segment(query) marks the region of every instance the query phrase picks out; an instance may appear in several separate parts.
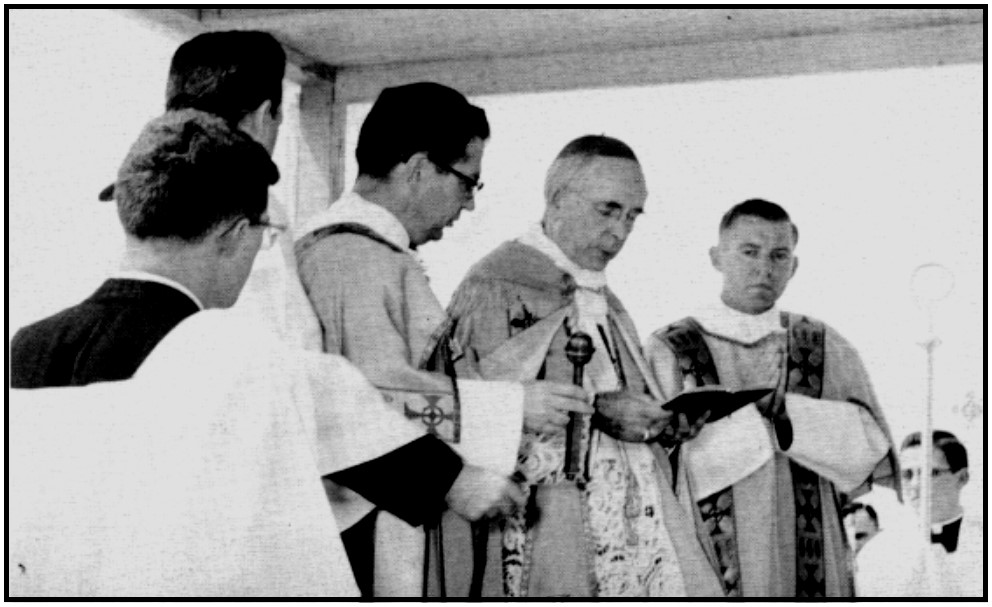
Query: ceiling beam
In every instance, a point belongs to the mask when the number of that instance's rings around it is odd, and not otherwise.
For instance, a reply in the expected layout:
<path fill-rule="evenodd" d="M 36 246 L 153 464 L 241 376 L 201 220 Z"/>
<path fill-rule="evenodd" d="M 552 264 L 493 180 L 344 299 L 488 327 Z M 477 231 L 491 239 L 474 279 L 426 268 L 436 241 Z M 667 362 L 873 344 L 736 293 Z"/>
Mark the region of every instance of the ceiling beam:
<path fill-rule="evenodd" d="M 219 9 L 185 8 L 169 8 L 165 9 L 124 9 L 129 13 L 151 24 L 172 32 L 177 32 L 189 38 L 208 31 L 218 31 L 228 29 L 231 25 L 217 19 L 209 17 L 210 11 Z M 298 50 L 282 36 L 275 34 L 286 51 L 287 57 L 286 79 L 301 85 L 314 78 L 332 82 L 334 78 L 334 68 Z"/>
<path fill-rule="evenodd" d="M 714 43 L 604 52 L 579 52 L 520 57 L 501 57 L 339 68 L 337 78 L 339 99 L 346 103 L 372 101 L 384 87 L 424 80 L 443 82 L 469 95 L 649 85 L 704 80 L 734 79 L 862 70 L 925 67 L 962 63 L 980 63 L 984 62 L 985 34 L 984 22 L 880 31 L 869 31 L 755 40 L 736 40 Z"/>

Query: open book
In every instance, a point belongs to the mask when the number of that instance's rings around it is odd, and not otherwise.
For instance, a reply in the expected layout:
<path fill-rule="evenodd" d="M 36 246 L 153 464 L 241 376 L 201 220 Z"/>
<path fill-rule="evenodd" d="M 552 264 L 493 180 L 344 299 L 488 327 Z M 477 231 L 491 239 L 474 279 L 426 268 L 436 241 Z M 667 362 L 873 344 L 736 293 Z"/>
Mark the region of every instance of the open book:
<path fill-rule="evenodd" d="M 665 409 L 676 413 L 686 413 L 690 419 L 696 418 L 706 411 L 711 411 L 706 422 L 712 422 L 720 419 L 751 403 L 759 400 L 774 391 L 774 388 L 761 388 L 732 391 L 709 387 L 705 387 L 682 393 L 663 405 Z"/>

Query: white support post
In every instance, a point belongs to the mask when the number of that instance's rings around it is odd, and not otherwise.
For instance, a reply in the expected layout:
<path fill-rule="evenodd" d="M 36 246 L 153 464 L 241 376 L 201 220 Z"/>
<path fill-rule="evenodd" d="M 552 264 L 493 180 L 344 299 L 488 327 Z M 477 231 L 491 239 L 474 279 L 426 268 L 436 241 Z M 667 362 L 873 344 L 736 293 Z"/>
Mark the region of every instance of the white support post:
<path fill-rule="evenodd" d="M 300 127 L 297 162 L 297 194 L 295 224 L 299 225 L 313 214 L 326 208 L 339 196 L 343 189 L 344 165 L 344 135 L 346 106 L 335 93 L 335 80 L 332 74 L 322 74 L 321 77 L 312 76 L 301 84 L 300 103 Z"/>

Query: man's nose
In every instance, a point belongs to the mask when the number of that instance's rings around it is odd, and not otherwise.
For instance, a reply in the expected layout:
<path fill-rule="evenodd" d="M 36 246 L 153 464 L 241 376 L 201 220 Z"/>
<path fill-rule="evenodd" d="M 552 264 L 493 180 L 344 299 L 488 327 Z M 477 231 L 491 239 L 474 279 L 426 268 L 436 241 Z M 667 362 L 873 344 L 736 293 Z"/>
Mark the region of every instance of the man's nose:
<path fill-rule="evenodd" d="M 770 258 L 764 257 L 760 257 L 755 259 L 752 265 L 752 272 L 757 275 L 763 278 L 770 278 L 774 275 L 775 267 L 775 263 Z"/>
<path fill-rule="evenodd" d="M 632 229 L 632 225 L 622 218 L 610 220 L 608 229 L 609 233 L 619 240 L 621 244 L 624 242 L 629 235 Z"/>
<path fill-rule="evenodd" d="M 475 195 L 474 191 L 470 191 L 463 201 L 462 206 L 465 210 L 470 211 L 474 210 Z"/>

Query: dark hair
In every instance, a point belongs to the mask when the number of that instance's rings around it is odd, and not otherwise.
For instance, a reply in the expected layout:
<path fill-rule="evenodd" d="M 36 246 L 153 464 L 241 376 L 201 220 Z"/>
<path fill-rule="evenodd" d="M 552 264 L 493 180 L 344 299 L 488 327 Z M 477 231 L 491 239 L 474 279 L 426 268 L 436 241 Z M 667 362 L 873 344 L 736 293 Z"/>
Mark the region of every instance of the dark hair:
<path fill-rule="evenodd" d="M 282 99 L 282 82 L 285 72 L 286 54 L 279 42 L 269 33 L 257 31 L 225 31 L 204 33 L 182 44 L 173 55 L 169 73 L 166 95 L 166 110 L 195 109 L 220 116 L 232 124 L 236 124 L 267 100 L 271 101 L 271 111 L 274 116 L 280 107 Z"/>
<path fill-rule="evenodd" d="M 468 144 L 474 138 L 489 139 L 490 130 L 485 111 L 471 104 L 461 93 L 447 86 L 430 82 L 420 82 L 386 89 L 381 92 L 361 127 L 356 152 L 359 174 L 380 179 L 386 178 L 395 166 L 408 160 L 412 155 L 421 152 L 440 163 L 450 165 L 464 158 Z"/>
<path fill-rule="evenodd" d="M 793 238 L 793 245 L 797 244 L 799 235 L 798 228 L 784 209 L 777 204 L 761 199 L 756 198 L 747 200 L 736 205 L 724 214 L 721 220 L 719 229 L 721 233 L 731 227 L 740 217 L 749 216 L 756 217 L 774 222 L 786 221 L 792 226 Z"/>
<path fill-rule="evenodd" d="M 862 510 L 866 512 L 868 516 L 872 519 L 877 527 L 878 523 L 878 518 L 876 510 L 870 504 L 866 504 L 859 502 L 852 502 L 843 507 L 842 511 L 842 515 L 846 517 Z"/>
<path fill-rule="evenodd" d="M 138 238 L 175 238 L 191 242 L 199 241 L 212 229 L 224 220 L 242 216 L 258 222 L 267 207 L 268 187 L 279 179 L 278 170 L 263 147 L 249 136 L 216 116 L 194 110 L 183 110 L 166 113 L 148 123 L 128 153 L 118 173 L 115 189 L 119 217 L 126 232 Z"/>
<path fill-rule="evenodd" d="M 632 149 L 625 143 L 615 138 L 604 135 L 586 135 L 570 141 L 559 153 L 556 159 L 578 156 L 587 157 L 611 157 L 631 160 L 637 162 L 638 160 Z"/>
<path fill-rule="evenodd" d="M 934 430 L 932 436 L 934 448 L 939 448 L 944 456 L 952 473 L 968 467 L 968 461 L 967 450 L 955 435 L 949 432 L 941 430 Z M 921 432 L 913 432 L 905 438 L 901 446 L 900 451 L 922 444 Z"/>

